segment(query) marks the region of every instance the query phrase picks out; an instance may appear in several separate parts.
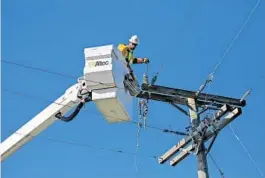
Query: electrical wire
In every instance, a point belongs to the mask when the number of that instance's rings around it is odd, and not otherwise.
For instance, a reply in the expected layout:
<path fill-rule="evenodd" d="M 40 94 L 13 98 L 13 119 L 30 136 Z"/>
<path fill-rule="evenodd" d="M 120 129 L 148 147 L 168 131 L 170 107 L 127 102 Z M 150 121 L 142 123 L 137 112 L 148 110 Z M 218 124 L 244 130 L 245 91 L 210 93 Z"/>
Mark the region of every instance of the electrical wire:
<path fill-rule="evenodd" d="M 220 62 L 216 65 L 212 73 L 213 74 L 214 74 L 221 64 L 225 58 L 228 53 L 229 52 L 236 41 L 241 33 L 243 31 L 251 17 L 255 11 L 259 4 L 261 0 L 258 0 L 254 7 L 253 8 L 249 15 L 245 21 L 243 25 L 232 41 L 232 42 L 227 49 L 222 57 Z"/>
<path fill-rule="evenodd" d="M 226 178 L 224 176 L 224 172 L 222 171 L 213 157 L 209 152 L 208 154 L 210 158 L 213 162 L 215 166 L 220 174 L 222 178 Z"/>
<path fill-rule="evenodd" d="M 76 142 L 65 140 L 57 139 L 46 137 L 44 137 L 46 140 L 56 142 L 65 144 L 69 145 L 78 146 L 82 147 L 87 148 L 98 150 L 100 150 L 116 153 L 125 154 L 131 156 L 137 155 L 136 154 L 136 153 L 124 151 L 125 150 L 111 148 L 99 147 L 94 146 L 84 143 Z M 143 155 L 141 155 L 141 157 L 157 159 L 157 156 Z M 26 134 L 15 132 L 13 133 L 16 134 L 25 136 Z M 26 136 L 37 137 L 34 135 L 28 135 Z M 13 131 L 8 130 L 11 132 Z"/>
<path fill-rule="evenodd" d="M 12 61 L 2 60 L 1 61 L 1 62 L 12 65 L 15 65 L 16 66 L 25 68 L 38 71 L 51 74 L 55 75 L 69 78 L 74 79 L 78 79 L 78 77 L 77 76 L 73 76 L 69 75 L 56 72 L 41 68 L 39 68 L 23 64 L 20 64 Z M 88 80 L 86 78 L 85 82 L 86 81 L 94 83 L 103 85 L 108 86 L 113 86 L 113 85 L 105 83 L 99 82 L 100 81 Z M 124 88 L 116 86 L 115 87 L 119 89 L 124 89 Z"/>
<path fill-rule="evenodd" d="M 66 105 L 54 102 L 55 101 L 52 101 L 38 97 L 34 96 L 21 92 L 13 91 L 5 89 L 3 89 L 3 91 L 8 92 L 14 95 L 19 95 L 24 96 L 29 98 L 46 102 L 51 103 L 49 104 L 54 103 L 60 105 L 66 106 L 72 109 L 74 109 L 75 108 L 67 105 Z M 176 135 L 186 135 L 186 133 L 178 131 L 175 131 L 167 129 L 156 127 L 157 126 L 146 125 L 146 127 L 156 130 L 158 130 L 164 132 L 170 133 Z M 125 121 L 125 118 L 117 118 L 112 116 L 106 115 L 102 115 L 104 116 L 117 119 L 121 121 Z M 98 116 L 102 116 L 100 114 L 94 113 L 88 110 L 83 110 L 85 111 Z M 130 121 L 129 122 L 129 123 L 134 124 L 138 126 L 138 122 L 133 120 L 132 120 Z"/>
<path fill-rule="evenodd" d="M 248 156 L 249 158 L 252 162 L 256 168 L 259 173 L 261 177 L 264 177 L 264 175 L 261 171 L 256 162 L 248 150 L 244 144 L 235 132 L 235 131 L 231 124 L 229 124 L 231 130 L 236 139 L 238 140 L 244 150 Z"/>
<path fill-rule="evenodd" d="M 69 75 L 56 72 L 47 70 L 47 69 L 40 68 L 34 67 L 27 65 L 21 64 L 11 61 L 9 61 L 1 59 L 1 62 L 13 65 L 20 67 L 26 68 L 29 69 L 43 72 L 48 73 L 55 75 L 69 78 L 76 79 L 77 79 L 77 77 Z"/>
<path fill-rule="evenodd" d="M 216 65 L 212 73 L 213 74 L 214 74 L 221 64 L 230 50 L 231 50 L 232 47 L 238 38 L 239 36 L 246 26 L 249 20 L 255 11 L 259 4 L 261 0 L 258 0 L 256 4 L 253 8 L 249 15 L 245 21 L 243 25 L 232 41 L 232 42 L 227 49 L 222 57 L 220 62 Z"/>
<path fill-rule="evenodd" d="M 253 14 L 258 6 L 261 0 L 258 0 L 254 7 L 253 6 L 252 10 L 242 26 L 230 44 L 221 58 L 221 59 L 214 68 L 214 69 L 210 74 L 204 83 L 201 87 L 199 91 L 201 92 L 206 86 L 208 83 L 212 82 L 214 75 L 219 67 L 220 67 L 221 64 L 224 60 L 226 56 L 231 49 L 234 44 L 246 26 L 250 19 Z"/>
<path fill-rule="evenodd" d="M 31 95 L 21 92 L 8 90 L 9 89 L 3 89 L 3 91 L 11 93 L 11 94 L 24 96 L 35 100 L 40 100 L 46 102 L 50 104 L 52 104 L 52 103 L 60 105 L 65 106 L 71 109 L 74 109 L 74 107 L 67 105 L 55 102 L 56 101 L 53 101 L 42 98 Z"/>

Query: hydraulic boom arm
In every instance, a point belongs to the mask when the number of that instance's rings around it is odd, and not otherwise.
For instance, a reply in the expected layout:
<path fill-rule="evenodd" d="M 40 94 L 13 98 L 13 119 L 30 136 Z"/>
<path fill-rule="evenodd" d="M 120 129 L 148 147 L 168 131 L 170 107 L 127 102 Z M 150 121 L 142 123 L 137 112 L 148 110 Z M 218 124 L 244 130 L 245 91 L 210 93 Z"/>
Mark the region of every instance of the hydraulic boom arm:
<path fill-rule="evenodd" d="M 1 162 L 29 141 L 47 128 L 58 119 L 67 122 L 71 121 L 79 112 L 83 106 L 84 103 L 93 100 L 97 108 L 102 114 L 105 119 L 110 123 L 123 122 L 128 122 L 131 118 L 131 106 L 130 102 L 132 98 L 126 91 L 123 84 L 124 76 L 128 73 L 128 69 L 124 64 L 125 59 L 113 45 L 105 45 L 105 46 L 86 48 L 84 49 L 85 59 L 84 76 L 78 78 L 78 83 L 70 87 L 64 94 L 38 114 L 0 144 Z M 63 116 L 74 107 L 77 106 L 69 116 Z"/>
<path fill-rule="evenodd" d="M 77 104 L 82 101 L 79 97 L 78 99 L 79 84 L 76 84 L 67 89 L 65 93 L 54 102 L 47 107 L 41 112 L 23 126 L 10 136 L 3 142 L 2 142 L 0 147 L 1 161 L 5 160 L 5 159 L 18 149 L 29 141 L 35 136 L 36 136 L 50 125 L 56 121 L 58 119 L 54 116 L 59 113 L 63 114 L 62 115 L 66 113 L 70 110 Z"/>

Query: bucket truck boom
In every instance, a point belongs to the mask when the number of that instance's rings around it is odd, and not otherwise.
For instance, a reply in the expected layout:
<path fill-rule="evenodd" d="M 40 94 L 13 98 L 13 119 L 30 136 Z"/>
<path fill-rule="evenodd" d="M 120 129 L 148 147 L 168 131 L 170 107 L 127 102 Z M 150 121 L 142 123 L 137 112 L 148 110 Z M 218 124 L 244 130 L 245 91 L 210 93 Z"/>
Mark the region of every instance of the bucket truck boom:
<path fill-rule="evenodd" d="M 84 76 L 77 79 L 78 82 L 66 90 L 65 93 L 33 118 L 0 144 L 1 163 L 13 153 L 33 138 L 53 124 L 56 120 L 60 119 L 66 121 L 72 120 L 78 113 L 85 102 L 94 101 L 97 107 L 104 117 L 109 123 L 113 123 L 130 121 L 132 108 L 131 107 L 132 96 L 128 94 L 124 88 L 124 77 L 129 71 L 124 62 L 124 58 L 116 48 L 112 45 L 107 45 L 98 47 L 84 48 L 85 59 Z M 76 106 L 78 105 L 75 110 L 70 116 L 66 117 L 64 115 Z"/>

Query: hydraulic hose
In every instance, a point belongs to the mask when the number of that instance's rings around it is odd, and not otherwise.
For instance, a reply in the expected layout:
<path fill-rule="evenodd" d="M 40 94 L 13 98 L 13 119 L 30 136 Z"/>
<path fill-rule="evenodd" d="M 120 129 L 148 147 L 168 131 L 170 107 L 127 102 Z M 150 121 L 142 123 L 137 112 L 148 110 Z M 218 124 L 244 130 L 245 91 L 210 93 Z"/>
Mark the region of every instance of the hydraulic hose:
<path fill-rule="evenodd" d="M 87 102 L 91 101 L 90 99 L 86 99 L 85 102 L 81 102 L 80 102 L 76 108 L 73 112 L 74 113 L 72 113 L 68 116 L 63 116 L 61 112 L 59 112 L 54 116 L 57 118 L 65 122 L 68 122 L 74 119 L 80 111 L 86 101 Z"/>

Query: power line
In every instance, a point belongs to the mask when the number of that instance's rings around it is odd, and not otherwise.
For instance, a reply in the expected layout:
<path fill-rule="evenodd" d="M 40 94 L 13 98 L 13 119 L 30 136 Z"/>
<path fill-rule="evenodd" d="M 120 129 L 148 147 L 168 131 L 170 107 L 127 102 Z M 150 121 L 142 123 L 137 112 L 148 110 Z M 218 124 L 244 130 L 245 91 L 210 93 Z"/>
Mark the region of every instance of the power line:
<path fill-rule="evenodd" d="M 224 178 L 224 173 L 220 168 L 217 163 L 214 159 L 212 155 L 209 153 L 208 154 L 213 162 L 215 166 L 219 172 L 222 178 Z"/>
<path fill-rule="evenodd" d="M 46 102 L 50 104 L 53 103 L 64 106 L 69 107 L 71 109 L 75 108 L 74 107 L 59 103 L 58 103 L 54 101 L 49 100 L 42 98 L 30 95 L 22 92 L 7 90 L 8 89 L 3 89 L 3 91 L 11 93 L 11 94 L 24 96 L 35 100 L 40 100 Z"/>
<path fill-rule="evenodd" d="M 136 154 L 137 153 L 129 152 L 125 151 L 121 149 L 117 149 L 101 147 L 96 147 L 88 144 L 77 142 L 70 141 L 66 140 L 56 139 L 52 138 L 44 137 L 46 140 L 56 142 L 65 144 L 74 146 L 78 146 L 82 147 L 87 148 L 98 150 L 100 150 L 116 153 L 125 154 L 131 156 L 135 156 Z M 157 159 L 157 156 L 144 155 L 140 155 L 141 157 Z M 22 135 L 26 135 L 21 133 L 16 132 L 13 133 L 15 134 Z M 34 135 L 29 135 L 29 136 L 33 137 L 37 137 Z"/>
<path fill-rule="evenodd" d="M 261 171 L 259 167 L 257 166 L 256 162 L 253 158 L 248 150 L 244 144 L 235 132 L 235 131 L 231 124 L 229 124 L 230 126 L 230 128 L 232 132 L 235 137 L 239 142 L 246 153 L 254 165 L 261 176 L 262 177 L 264 177 L 264 175 Z"/>
<path fill-rule="evenodd" d="M 66 106 L 72 109 L 74 109 L 74 107 L 73 107 L 59 103 L 45 99 L 38 97 L 34 96 L 21 92 L 13 91 L 5 89 L 3 89 L 3 91 L 11 93 L 11 94 L 24 96 L 29 98 L 46 102 L 51 103 L 49 104 L 54 103 L 60 105 Z M 174 131 L 170 129 L 161 128 L 156 126 L 146 125 L 146 127 L 152 129 L 161 131 L 166 133 L 170 133 L 176 135 L 187 135 L 186 133 L 178 131 Z M 106 115 L 102 115 L 104 116 L 117 119 L 121 121 L 125 121 L 125 118 L 117 118 L 112 116 Z M 132 120 L 128 123 L 130 123 L 134 124 L 138 126 L 138 122 L 133 120 Z M 87 112 L 89 111 L 91 115 L 92 114 L 99 116 L 101 116 L 101 115 L 94 113 L 88 110 L 83 110 Z"/>
<path fill-rule="evenodd" d="M 20 67 L 26 68 L 29 69 L 43 72 L 48 73 L 59 76 L 67 77 L 68 78 L 76 79 L 79 77 L 69 75 L 56 72 L 41 68 L 33 67 L 28 65 L 22 64 L 17 63 L 15 62 L 4 60 L 2 58 L 1 62 L 2 62 L 13 65 Z"/>
<path fill-rule="evenodd" d="M 20 64 L 12 61 L 2 60 L 0 61 L 7 64 L 13 65 L 24 68 L 38 71 L 51 74 L 55 75 L 69 78 L 73 79 L 77 79 L 80 77 L 64 74 L 56 72 L 41 68 L 31 66 L 23 64 Z M 84 81 L 88 81 L 94 83 L 103 85 L 108 86 L 113 86 L 113 85 L 105 83 L 99 82 L 100 81 L 88 80 L 87 79 Z M 119 89 L 123 89 L 125 88 L 114 86 Z"/>
<path fill-rule="evenodd" d="M 223 61 L 226 56 L 236 41 L 241 33 L 243 31 L 251 17 L 255 11 L 259 4 L 261 0 L 258 0 L 256 4 L 253 8 L 249 15 L 245 21 L 243 25 L 232 41 L 232 42 L 227 49 L 222 57 L 220 62 L 216 65 L 212 73 L 213 75 L 219 67 L 220 65 Z"/>
<path fill-rule="evenodd" d="M 228 47 L 223 55 L 221 59 L 214 68 L 214 69 L 210 74 L 206 80 L 200 88 L 198 92 L 199 93 L 205 88 L 208 83 L 212 82 L 214 75 L 219 67 L 220 67 L 221 64 L 224 60 L 226 56 L 231 49 L 234 44 L 238 38 L 239 36 L 246 26 L 250 19 L 253 14 L 258 6 L 261 0 L 258 0 L 256 4 L 255 5 L 247 18 L 241 28 L 233 39 L 231 44 Z"/>

